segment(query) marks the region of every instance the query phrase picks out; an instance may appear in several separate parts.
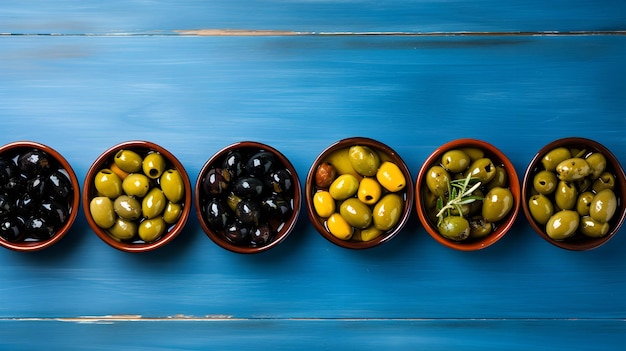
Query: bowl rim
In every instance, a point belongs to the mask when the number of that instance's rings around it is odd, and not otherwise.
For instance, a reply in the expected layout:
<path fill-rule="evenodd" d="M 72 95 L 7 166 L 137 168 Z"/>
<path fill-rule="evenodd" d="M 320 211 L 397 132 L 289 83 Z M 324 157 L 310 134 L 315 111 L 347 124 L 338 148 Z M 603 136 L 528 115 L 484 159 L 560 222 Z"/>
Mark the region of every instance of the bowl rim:
<path fill-rule="evenodd" d="M 414 190 L 411 173 L 406 163 L 399 153 L 388 145 L 373 138 L 358 136 L 342 138 L 330 144 L 319 153 L 312 163 L 306 178 L 305 187 L 306 208 L 309 220 L 320 235 L 330 242 L 340 247 L 355 250 L 362 250 L 372 248 L 383 244 L 391 240 L 401 232 L 407 223 L 411 215 L 413 206 L 414 196 Z M 363 145 L 376 148 L 392 158 L 396 158 L 401 161 L 397 165 L 406 177 L 406 184 L 404 189 L 405 195 L 405 205 L 402 215 L 393 229 L 388 231 L 377 238 L 369 241 L 360 242 L 340 239 L 330 234 L 319 220 L 312 204 L 315 189 L 314 184 L 314 177 L 318 164 L 333 152 L 342 148 L 348 147 L 353 145 Z"/>
<path fill-rule="evenodd" d="M 529 224 L 536 233 L 546 241 L 553 245 L 562 249 L 573 251 L 586 251 L 594 249 L 604 245 L 618 233 L 620 228 L 626 219 L 626 207 L 623 202 L 626 198 L 626 176 L 623 168 L 620 163 L 618 158 L 604 145 L 592 139 L 584 137 L 571 136 L 557 139 L 550 142 L 541 147 L 534 155 L 527 165 L 522 184 L 522 195 L 523 197 L 522 206 L 524 214 Z M 534 220 L 530 212 L 527 201 L 530 188 L 529 184 L 532 180 L 533 171 L 546 153 L 554 148 L 566 146 L 582 145 L 586 144 L 603 153 L 608 163 L 613 169 L 621 191 L 615 195 L 621 197 L 621 211 L 615 220 L 616 226 L 606 235 L 600 238 L 589 238 L 581 242 L 572 243 L 566 240 L 560 241 L 550 238 L 545 232 Z"/>
<path fill-rule="evenodd" d="M 461 138 L 446 142 L 435 149 L 422 164 L 415 182 L 416 194 L 416 211 L 422 225 L 428 234 L 438 242 L 446 247 L 462 251 L 475 251 L 484 249 L 491 246 L 497 242 L 508 233 L 514 224 L 520 211 L 521 193 L 521 189 L 518 176 L 514 166 L 510 159 L 499 149 L 494 145 L 484 140 L 472 138 Z M 454 148 L 459 148 L 462 147 L 477 147 L 482 149 L 487 153 L 492 154 L 498 158 L 505 167 L 509 181 L 509 186 L 514 199 L 514 203 L 506 221 L 501 224 L 496 232 L 478 240 L 469 242 L 458 242 L 447 239 L 438 233 L 436 229 L 426 215 L 422 200 L 420 184 L 422 184 L 426 173 L 429 167 L 437 162 L 437 160 L 444 152 Z"/>
<path fill-rule="evenodd" d="M 15 243 L 0 239 L 0 245 L 11 250 L 23 252 L 32 252 L 41 250 L 49 247 L 60 241 L 70 230 L 74 223 L 79 211 L 81 197 L 80 194 L 80 185 L 77 177 L 71 165 L 63 155 L 55 149 L 45 144 L 39 142 L 26 140 L 21 140 L 8 143 L 0 147 L 0 154 L 12 150 L 23 148 L 33 148 L 41 150 L 52 156 L 67 173 L 73 188 L 73 196 L 70 213 L 66 222 L 57 232 L 54 236 L 49 239 L 40 241 L 16 242 Z"/>
<path fill-rule="evenodd" d="M 194 200 L 195 212 L 199 223 L 203 231 L 208 238 L 220 247 L 228 251 L 239 254 L 255 254 L 267 251 L 281 244 L 292 233 L 296 226 L 299 218 L 302 204 L 301 184 L 296 169 L 288 158 L 281 152 L 277 149 L 263 142 L 248 140 L 243 140 L 224 146 L 208 158 L 203 165 L 199 172 L 194 189 Z M 239 246 L 229 242 L 211 229 L 203 218 L 201 202 L 202 194 L 202 181 L 205 175 L 212 167 L 214 162 L 226 155 L 229 151 L 246 148 L 263 150 L 272 152 L 292 174 L 292 179 L 294 183 L 293 206 L 292 214 L 289 219 L 277 234 L 271 242 L 263 246 L 255 247 Z"/>
<path fill-rule="evenodd" d="M 131 140 L 118 143 L 108 148 L 99 155 L 92 163 L 86 174 L 82 194 L 84 215 L 91 229 L 99 238 L 110 246 L 121 251 L 134 253 L 151 251 L 166 245 L 181 233 L 185 226 L 191 210 L 191 201 L 192 195 L 191 184 L 187 173 L 182 163 L 168 150 L 162 146 L 150 141 L 140 140 Z M 185 188 L 185 199 L 183 205 L 183 211 L 179 219 L 169 232 L 165 233 L 158 239 L 149 243 L 129 243 L 119 242 L 110 237 L 105 230 L 97 226 L 90 213 L 89 207 L 93 190 L 93 184 L 92 180 L 105 162 L 111 159 L 114 154 L 119 150 L 124 148 L 131 149 L 142 149 L 156 151 L 162 154 L 179 172 L 183 181 Z"/>

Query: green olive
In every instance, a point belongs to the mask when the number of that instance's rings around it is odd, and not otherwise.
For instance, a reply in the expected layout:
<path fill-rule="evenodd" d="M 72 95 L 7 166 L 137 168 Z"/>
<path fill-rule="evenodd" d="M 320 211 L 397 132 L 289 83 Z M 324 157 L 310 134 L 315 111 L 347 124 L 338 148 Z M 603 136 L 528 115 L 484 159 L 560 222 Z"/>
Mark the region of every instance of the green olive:
<path fill-rule="evenodd" d="M 482 238 L 490 234 L 493 230 L 493 223 L 487 221 L 481 216 L 474 216 L 469 219 L 470 231 L 469 238 Z"/>
<path fill-rule="evenodd" d="M 439 223 L 438 228 L 439 233 L 444 237 L 448 239 L 456 241 L 460 241 L 464 240 L 468 238 L 470 233 L 470 226 L 468 220 L 463 217 L 457 216 L 447 216 Z"/>
<path fill-rule="evenodd" d="M 158 179 L 166 168 L 166 161 L 164 157 L 160 153 L 156 152 L 152 152 L 145 156 L 143 161 L 142 166 L 143 173 L 147 176 L 152 179 Z"/>
<path fill-rule="evenodd" d="M 482 215 L 487 222 L 497 222 L 503 219 L 511 210 L 514 204 L 514 199 L 510 190 L 507 188 L 496 187 L 488 191 L 483 201 L 482 211 Z"/>
<path fill-rule="evenodd" d="M 563 161 L 567 159 L 571 158 L 571 154 L 568 148 L 563 147 L 559 147 L 550 151 L 544 155 L 541 161 L 543 166 L 545 170 L 551 171 L 555 171 L 558 164 Z"/>
<path fill-rule="evenodd" d="M 333 213 L 328 219 L 326 223 L 328 229 L 331 234 L 336 237 L 342 240 L 349 240 L 352 236 L 354 231 L 352 226 L 338 213 Z"/>
<path fill-rule="evenodd" d="M 479 188 L 472 193 L 472 196 L 475 196 L 479 198 L 470 203 L 470 209 L 468 214 L 471 215 L 481 214 L 482 206 L 483 206 L 484 192 Z"/>
<path fill-rule="evenodd" d="M 608 189 L 604 189 L 597 193 L 594 197 L 591 203 L 589 210 L 589 215 L 595 220 L 601 223 L 605 223 L 611 220 L 617 209 L 617 199 L 615 194 L 612 190 Z"/>
<path fill-rule="evenodd" d="M 444 197 L 448 190 L 449 182 L 453 179 L 451 179 L 449 174 L 443 167 L 439 166 L 433 166 L 429 168 L 425 179 L 427 187 L 430 191 L 432 193 L 438 197 Z"/>
<path fill-rule="evenodd" d="M 541 194 L 530 196 L 528 205 L 531 215 L 536 222 L 543 225 L 547 223 L 549 219 L 554 213 L 554 207 L 552 203 L 549 198 Z"/>
<path fill-rule="evenodd" d="M 533 181 L 533 186 L 536 191 L 540 194 L 547 195 L 552 193 L 556 190 L 558 181 L 556 174 L 553 172 L 544 170 L 539 172 L 534 176 Z"/>
<path fill-rule="evenodd" d="M 236 195 L 232 192 L 230 192 L 226 199 L 226 202 L 229 208 L 233 211 L 235 211 L 239 202 L 241 201 L 241 198 Z"/>
<path fill-rule="evenodd" d="M 586 160 L 581 158 L 570 158 L 563 161 L 557 165 L 556 170 L 559 179 L 566 181 L 573 181 L 581 179 L 589 175 L 591 171 L 590 167 Z"/>
<path fill-rule="evenodd" d="M 349 148 L 349 159 L 352 166 L 356 172 L 363 176 L 374 176 L 376 173 L 380 165 L 380 157 L 375 151 L 370 148 L 366 146 L 353 146 Z"/>
<path fill-rule="evenodd" d="M 185 192 L 185 188 L 182 176 L 177 170 L 173 169 L 169 169 L 162 173 L 160 180 L 160 185 L 161 189 L 168 200 L 175 203 L 179 202 L 183 199 Z"/>
<path fill-rule="evenodd" d="M 589 214 L 590 207 L 594 197 L 594 193 L 590 191 L 585 191 L 587 192 L 580 193 L 578 196 L 576 206 L 576 210 L 579 214 L 581 216 L 588 216 Z"/>
<path fill-rule="evenodd" d="M 157 218 L 147 219 L 140 223 L 138 229 L 138 234 L 141 239 L 146 242 L 151 242 L 159 238 L 164 233 L 166 228 L 166 224 L 162 217 L 155 217 Z"/>
<path fill-rule="evenodd" d="M 569 210 L 574 209 L 576 205 L 578 197 L 578 192 L 576 188 L 572 183 L 562 180 L 558 182 L 554 197 L 556 206 L 557 207 L 562 210 L 566 209 Z"/>
<path fill-rule="evenodd" d="M 601 191 L 602 190 L 607 189 L 614 190 L 615 186 L 615 178 L 613 174 L 609 172 L 604 172 L 593 182 L 592 187 L 593 191 L 597 193 Z"/>
<path fill-rule="evenodd" d="M 463 151 L 459 149 L 454 149 L 446 152 L 442 155 L 441 162 L 442 167 L 451 173 L 460 173 L 466 170 L 470 166 L 471 160 L 469 155 Z"/>
<path fill-rule="evenodd" d="M 327 218 L 335 212 L 336 206 L 335 201 L 332 197 L 328 191 L 319 191 L 314 194 L 313 201 L 314 208 L 318 216 L 323 218 Z"/>
<path fill-rule="evenodd" d="M 381 198 L 376 204 L 373 210 L 373 218 L 374 226 L 378 229 L 384 231 L 390 230 L 392 228 L 397 224 L 402 214 L 404 203 L 402 199 L 398 194 L 390 193 Z"/>
<path fill-rule="evenodd" d="M 349 198 L 342 202 L 340 206 L 339 212 L 341 215 L 351 226 L 362 229 L 368 227 L 372 222 L 372 212 L 370 208 L 365 204 L 356 198 Z"/>
<path fill-rule="evenodd" d="M 158 188 L 152 188 L 144 198 L 143 198 L 141 207 L 143 216 L 149 219 L 154 218 L 161 215 L 161 214 L 165 208 L 167 201 L 163 193 L 163 191 Z"/>
<path fill-rule="evenodd" d="M 370 226 L 370 227 L 363 229 L 359 232 L 359 237 L 360 241 L 370 241 L 377 238 L 378 237 L 384 232 L 374 226 Z"/>
<path fill-rule="evenodd" d="M 586 157 L 586 161 L 591 169 L 590 176 L 592 179 L 596 179 L 606 170 L 607 162 L 605 157 L 602 153 L 596 152 Z"/>
<path fill-rule="evenodd" d="M 183 207 L 182 204 L 178 203 L 174 203 L 170 201 L 166 206 L 163 212 L 163 220 L 168 224 L 172 224 L 178 221 L 178 220 L 181 216 L 183 211 Z"/>
<path fill-rule="evenodd" d="M 150 189 L 150 179 L 144 175 L 139 173 L 132 173 L 127 176 L 122 182 L 122 186 L 124 193 L 130 196 L 143 197 L 147 194 Z"/>
<path fill-rule="evenodd" d="M 391 192 L 397 192 L 403 189 L 406 185 L 406 180 L 404 175 L 399 167 L 395 163 L 388 161 L 384 161 L 380 166 L 376 173 L 376 178 L 383 188 Z"/>
<path fill-rule="evenodd" d="M 139 172 L 142 168 L 142 157 L 134 151 L 121 149 L 117 152 L 114 157 L 114 163 L 122 170 L 128 173 L 135 173 Z"/>
<path fill-rule="evenodd" d="M 555 240 L 563 240 L 569 238 L 575 234 L 580 222 L 580 217 L 576 211 L 570 210 L 561 210 L 552 215 L 548 221 L 546 225 L 546 232 L 549 237 Z"/>
<path fill-rule="evenodd" d="M 483 150 L 479 148 L 469 147 L 463 147 L 465 148 L 460 148 L 460 150 L 467 154 L 472 162 L 482 158 L 484 157 L 484 152 Z"/>
<path fill-rule="evenodd" d="M 608 232 L 610 228 L 609 224 L 605 222 L 605 224 L 595 220 L 589 216 L 583 216 L 580 221 L 580 232 L 584 235 L 595 238 L 601 237 L 605 236 Z"/>
<path fill-rule="evenodd" d="M 360 182 L 359 187 L 357 192 L 357 196 L 360 201 L 368 205 L 373 205 L 378 202 L 381 196 L 382 192 L 381 186 L 375 179 L 371 178 L 363 178 Z"/>
<path fill-rule="evenodd" d="M 93 219 L 97 226 L 104 229 L 109 228 L 115 223 L 116 217 L 113 207 L 113 203 L 110 198 L 103 196 L 98 197 L 94 197 L 90 202 L 90 213 Z"/>
<path fill-rule="evenodd" d="M 502 166 L 496 166 L 496 173 L 494 177 L 490 182 L 486 184 L 486 189 L 489 190 L 492 188 L 497 187 L 507 187 L 508 185 L 508 175 L 504 167 Z"/>
<path fill-rule="evenodd" d="M 357 192 L 359 184 L 359 180 L 354 176 L 350 174 L 342 174 L 334 180 L 331 184 L 329 188 L 329 192 L 334 199 L 339 200 L 343 200 L 353 196 Z"/>
<path fill-rule="evenodd" d="M 590 190 L 592 186 L 592 182 L 589 177 L 585 177 L 585 178 L 580 179 L 573 182 L 577 189 L 579 193 L 584 192 Z"/>
<path fill-rule="evenodd" d="M 495 177 L 496 173 L 496 168 L 491 159 L 489 158 L 482 158 L 473 162 L 465 175 L 470 174 L 472 178 L 478 178 L 481 183 L 486 184 L 490 182 Z"/>
<path fill-rule="evenodd" d="M 115 213 L 119 216 L 127 220 L 135 220 L 139 218 L 142 214 L 142 210 L 140 202 L 136 198 L 126 195 L 121 195 L 115 199 L 113 206 Z"/>
<path fill-rule="evenodd" d="M 101 169 L 96 175 L 94 180 L 94 184 L 97 191 L 101 196 L 105 196 L 113 199 L 122 194 L 122 181 L 118 175 L 109 169 Z"/>
<path fill-rule="evenodd" d="M 129 240 L 133 238 L 137 233 L 137 225 L 135 222 L 118 217 L 115 222 L 113 226 L 108 229 L 109 234 L 114 238 L 120 240 Z"/>

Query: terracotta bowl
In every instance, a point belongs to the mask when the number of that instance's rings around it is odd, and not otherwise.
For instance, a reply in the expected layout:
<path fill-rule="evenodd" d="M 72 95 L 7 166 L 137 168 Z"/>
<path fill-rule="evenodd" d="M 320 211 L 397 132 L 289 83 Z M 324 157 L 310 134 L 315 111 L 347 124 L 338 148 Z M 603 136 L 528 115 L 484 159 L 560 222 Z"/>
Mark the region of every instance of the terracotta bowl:
<path fill-rule="evenodd" d="M 51 147 L 31 141 L 19 141 L 0 146 L 0 184 L 3 193 L 0 199 L 1 225 L 0 243 L 3 247 L 17 251 L 36 251 L 54 245 L 69 231 L 76 217 L 80 200 L 80 187 L 73 169 L 64 157 Z"/>
<path fill-rule="evenodd" d="M 619 230 L 626 216 L 626 208 L 623 203 L 626 196 L 626 176 L 618 160 L 611 151 L 596 141 L 578 137 L 570 137 L 556 140 L 546 145 L 537 152 L 527 167 L 522 186 L 523 202 L 523 211 L 532 228 L 546 241 L 558 247 L 569 250 L 580 251 L 594 249 L 608 242 Z M 535 187 L 535 178 L 538 173 L 546 170 L 543 159 L 549 152 L 559 148 L 570 150 L 569 155 L 574 157 L 579 156 L 585 159 L 592 153 L 601 153 L 607 162 L 604 172 L 608 172 L 610 183 L 614 184 L 612 188 L 615 196 L 615 213 L 608 222 L 608 231 L 604 235 L 596 237 L 583 234 L 582 223 L 584 216 L 580 216 L 579 225 L 571 237 L 554 239 L 549 236 L 546 229 L 549 222 L 543 224 L 534 217 L 531 211 L 531 198 L 538 193 Z M 598 180 L 598 188 L 592 184 L 596 181 L 595 175 L 589 175 L 580 180 L 568 181 L 572 189 L 576 189 L 577 197 L 588 191 L 594 194 L 605 185 L 609 183 L 603 180 Z M 556 203 L 556 189 L 554 193 L 545 195 L 554 208 Z M 538 201 L 534 197 L 532 207 Z M 559 212 L 555 207 L 553 213 Z M 537 177 L 539 183 L 541 177 Z M 603 174 L 600 178 L 605 179 Z M 552 163 L 556 162 L 553 158 Z M 572 210 L 577 211 L 576 207 Z"/>
<path fill-rule="evenodd" d="M 436 241 L 447 247 L 464 251 L 473 251 L 483 249 L 492 245 L 503 237 L 513 225 L 518 214 L 520 203 L 520 189 L 519 180 L 514 167 L 508 158 L 494 146 L 484 141 L 473 139 L 459 139 L 447 143 L 439 147 L 426 159 L 419 172 L 416 182 L 416 210 L 423 227 Z M 437 224 L 439 219 L 436 215 L 438 211 L 436 203 L 438 196 L 434 195 L 427 185 L 429 170 L 434 166 L 440 166 L 445 163 L 443 159 L 446 152 L 453 150 L 468 149 L 473 150 L 478 150 L 483 153 L 482 157 L 490 159 L 492 163 L 482 169 L 502 168 L 508 179 L 504 184 L 500 184 L 499 188 L 508 189 L 511 193 L 502 197 L 509 201 L 508 212 L 501 219 L 494 218 L 490 226 L 491 232 L 485 235 L 473 234 L 461 240 L 449 239 L 440 234 Z M 451 166 L 450 179 L 464 178 L 474 160 L 482 156 L 467 152 L 471 158 L 469 164 L 465 163 L 455 166 Z M 474 215 L 466 215 L 465 218 L 471 223 L 470 217 L 477 215 L 482 215 L 482 205 L 485 201 L 478 201 L 468 206 L 479 206 L 473 211 Z M 494 183 L 484 182 L 479 188 L 484 198 L 488 195 L 488 187 L 496 186 Z M 459 171 L 465 164 L 469 165 L 463 171 Z M 445 197 L 449 194 L 446 189 Z M 452 167 L 461 167 L 454 170 Z M 455 239 L 460 239 L 461 235 Z"/>
<path fill-rule="evenodd" d="M 232 252 L 242 254 L 253 254 L 266 251 L 282 243 L 295 228 L 301 207 L 301 186 L 296 170 L 288 159 L 276 149 L 268 145 L 252 141 L 243 141 L 225 147 L 216 153 L 206 161 L 199 174 L 195 185 L 194 202 L 197 216 L 200 224 L 206 235 L 217 245 Z"/>
<path fill-rule="evenodd" d="M 399 233 L 408 221 L 413 206 L 414 190 L 410 172 L 400 155 L 387 145 L 373 139 L 361 137 L 351 137 L 334 143 L 321 152 L 313 162 L 306 179 L 306 204 L 308 216 L 317 231 L 330 242 L 341 247 L 351 249 L 368 249 L 389 241 Z M 340 184 L 342 177 L 353 183 L 357 181 L 360 188 L 355 194 L 349 193 L 340 196 L 342 190 L 334 191 L 346 187 Z M 365 154 L 361 161 L 355 162 L 360 173 L 352 165 L 351 159 L 355 160 Z M 375 189 L 374 194 L 380 189 L 380 193 L 372 196 L 368 189 Z M 316 210 L 316 202 L 325 209 L 321 211 Z M 378 162 L 370 163 L 376 158 L 377 154 Z M 351 147 L 354 153 L 351 157 Z"/>
<path fill-rule="evenodd" d="M 84 182 L 82 195 L 84 212 L 89 225 L 100 239 L 112 247 L 125 252 L 147 252 L 161 247 L 172 241 L 183 230 L 191 210 L 192 200 L 192 193 L 190 181 L 184 167 L 174 155 L 160 145 L 146 141 L 127 141 L 113 146 L 102 153 L 93 163 L 88 171 Z M 130 164 L 126 152 L 130 152 L 138 158 L 136 168 L 121 168 L 117 163 L 123 161 Z M 123 185 L 121 190 L 117 189 L 119 180 Z M 99 178 L 103 173 L 108 182 Z M 114 204 L 111 212 L 109 200 Z M 156 160 L 151 158 L 156 155 L 161 155 Z M 111 227 L 111 219 L 115 223 Z M 112 192 L 109 187 L 115 188 Z"/>

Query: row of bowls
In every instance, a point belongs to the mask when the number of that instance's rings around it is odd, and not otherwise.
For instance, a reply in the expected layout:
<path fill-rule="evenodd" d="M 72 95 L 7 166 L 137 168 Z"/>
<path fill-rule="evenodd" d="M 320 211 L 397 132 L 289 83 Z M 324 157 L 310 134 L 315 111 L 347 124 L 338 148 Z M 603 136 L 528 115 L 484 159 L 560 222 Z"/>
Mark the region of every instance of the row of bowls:
<path fill-rule="evenodd" d="M 315 159 L 306 178 L 304 193 L 307 214 L 312 224 L 321 235 L 338 246 L 353 249 L 367 249 L 389 241 L 402 230 L 412 212 L 416 211 L 425 230 L 441 244 L 454 249 L 468 251 L 486 248 L 501 239 L 512 227 L 521 208 L 534 230 L 547 241 L 561 248 L 572 250 L 588 250 L 601 246 L 617 233 L 626 216 L 626 208 L 623 202 L 626 195 L 626 176 L 616 157 L 604 146 L 593 140 L 575 137 L 559 139 L 544 146 L 531 161 L 521 183 L 511 162 L 500 150 L 485 141 L 470 139 L 454 140 L 439 147 L 427 158 L 414 182 L 405 162 L 391 147 L 372 139 L 356 137 L 341 140 L 329 146 Z M 15 241 L 0 238 L 0 246 L 17 251 L 37 251 L 55 244 L 69 231 L 76 217 L 81 200 L 88 223 L 97 236 L 112 247 L 127 252 L 150 251 L 165 245 L 182 231 L 191 212 L 192 201 L 201 227 L 210 239 L 223 248 L 238 253 L 249 254 L 265 251 L 281 243 L 294 229 L 301 209 L 302 189 L 297 173 L 290 161 L 279 151 L 266 144 L 249 141 L 232 144 L 224 148 L 208 159 L 201 170 L 193 191 L 186 170 L 176 157 L 163 147 L 147 141 L 128 141 L 113 146 L 100 155 L 88 170 L 81 195 L 77 178 L 71 166 L 63 156 L 50 147 L 36 142 L 23 141 L 10 143 L 0 147 L 0 157 L 15 160 L 22 154 L 34 150 L 43 151 L 56 162 L 71 184 L 71 191 L 67 196 L 68 211 L 63 221 L 48 238 L 33 239 L 28 233 Z M 545 227 L 534 220 L 529 209 L 528 202 L 533 193 L 532 187 L 534 176 L 542 170 L 541 160 L 549 151 L 559 147 L 602 153 L 606 158 L 606 170 L 615 176 L 614 192 L 617 199 L 617 210 L 610 222 L 608 234 L 595 238 L 579 235 L 567 240 L 555 240 L 546 233 Z M 423 196 L 428 170 L 439 163 L 446 151 L 465 148 L 477 149 L 506 171 L 510 193 L 513 201 L 508 212 L 491 233 L 483 237 L 459 241 L 450 239 L 439 234 L 436 221 L 428 212 L 427 196 Z M 101 171 L 115 167 L 114 160 L 125 149 L 144 156 L 153 152 L 162 155 L 165 161 L 164 169 L 175 169 L 180 176 L 179 186 L 178 212 L 174 221 L 170 220 L 156 238 L 143 240 L 135 235 L 124 240 L 111 234 L 109 229 L 102 227 L 92 213 L 92 200 L 103 195 L 97 188 L 94 181 Z M 400 207 L 387 210 L 386 216 L 394 216 L 393 224 L 382 229 L 372 240 L 363 240 L 366 231 L 351 227 L 356 236 L 340 238 L 329 230 L 329 218 L 319 215 L 315 208 L 315 194 L 322 190 L 316 183 L 316 174 L 319 166 L 330 161 L 344 162 L 349 148 L 354 146 L 365 147 L 375 151 L 382 161 L 388 161 L 396 165 L 404 180 L 401 189 L 395 192 L 403 202 Z M 223 213 L 213 213 L 213 221 L 207 218 L 210 193 L 203 188 L 207 178 L 223 168 L 227 158 L 234 152 L 240 151 L 247 155 L 259 152 L 270 152 L 277 167 L 285 170 L 291 175 L 289 195 L 285 195 L 289 207 L 283 218 L 270 226 L 269 235 L 267 227 L 264 239 L 240 244 L 225 236 L 226 219 L 217 229 L 214 219 Z M 0 230 L 13 230 L 3 217 Z M 14 211 L 10 206 L 0 210 L 0 214 L 9 215 Z M 116 174 L 123 178 L 125 172 L 118 169 Z M 231 212 L 227 208 L 224 213 L 234 213 L 234 204 Z M 160 186 L 159 182 L 153 181 L 152 186 Z M 140 216 L 137 223 L 147 220 Z M 253 231 L 248 225 L 247 236 Z M 340 202 L 336 200 L 337 212 Z"/>

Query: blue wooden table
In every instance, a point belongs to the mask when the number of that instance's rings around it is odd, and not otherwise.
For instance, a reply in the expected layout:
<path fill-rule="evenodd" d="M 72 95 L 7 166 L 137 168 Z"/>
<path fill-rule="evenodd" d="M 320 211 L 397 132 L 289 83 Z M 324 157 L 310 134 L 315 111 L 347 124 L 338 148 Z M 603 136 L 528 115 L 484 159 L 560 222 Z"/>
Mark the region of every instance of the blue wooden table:
<path fill-rule="evenodd" d="M 194 184 L 204 162 L 222 147 L 244 139 L 266 143 L 280 150 L 291 160 L 303 182 L 316 155 L 336 140 L 352 136 L 372 137 L 392 147 L 404 158 L 414 178 L 426 157 L 440 145 L 456 138 L 478 138 L 493 144 L 510 157 L 520 177 L 537 150 L 554 139 L 577 135 L 602 142 L 626 165 L 626 4 L 622 1 L 338 1 L 273 0 L 251 1 L 65 1 L 0 1 L 0 144 L 21 140 L 39 141 L 56 149 L 70 162 L 82 184 L 87 170 L 100 153 L 119 142 L 138 139 L 158 143 L 180 158 Z M 626 338 L 626 228 L 601 248 L 585 252 L 564 251 L 544 241 L 531 228 L 522 212 L 511 231 L 497 244 L 475 253 L 446 249 L 428 236 L 414 213 L 404 230 L 388 244 L 357 252 L 336 247 L 316 233 L 303 210 L 295 230 L 280 246 L 261 254 L 244 256 L 228 252 L 209 240 L 192 214 L 182 234 L 172 244 L 146 254 L 123 253 L 106 245 L 90 229 L 81 210 L 69 234 L 53 247 L 34 253 L 0 252 L 0 348 L 10 350 L 189 350 L 194 349 L 355 350 L 363 348 L 449 350 L 598 350 L 623 349 Z"/>

